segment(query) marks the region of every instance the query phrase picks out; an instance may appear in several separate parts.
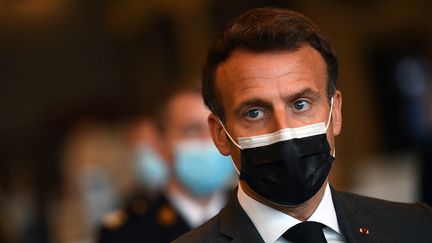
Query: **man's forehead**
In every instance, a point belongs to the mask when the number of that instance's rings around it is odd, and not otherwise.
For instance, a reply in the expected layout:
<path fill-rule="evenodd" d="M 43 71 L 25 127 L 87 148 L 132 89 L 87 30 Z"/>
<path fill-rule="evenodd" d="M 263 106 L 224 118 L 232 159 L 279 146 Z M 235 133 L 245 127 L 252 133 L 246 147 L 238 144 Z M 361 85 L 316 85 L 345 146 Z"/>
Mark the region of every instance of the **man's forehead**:
<path fill-rule="evenodd" d="M 294 72 L 298 69 L 313 69 L 321 68 L 321 70 L 316 70 L 326 73 L 326 64 L 320 53 L 312 47 L 306 46 L 301 47 L 301 48 L 293 50 L 286 50 L 262 52 L 256 52 L 240 49 L 233 52 L 228 59 L 218 65 L 216 69 L 215 77 L 216 81 L 222 76 L 246 78 L 262 75 L 267 75 L 270 77 L 277 75 L 284 75 L 288 70 L 284 67 L 289 66 L 293 66 L 289 72 Z"/>
<path fill-rule="evenodd" d="M 284 51 L 260 53 L 249 52 L 244 50 L 235 51 L 227 60 L 218 67 L 215 77 L 215 85 L 221 98 L 226 99 L 230 99 L 232 95 L 239 96 L 246 95 L 250 92 L 254 92 L 254 89 L 271 88 L 267 91 L 275 92 L 279 90 L 272 90 L 276 86 L 267 86 L 269 82 L 277 82 L 277 89 L 281 89 L 286 93 L 296 93 L 303 89 L 324 89 L 327 85 L 327 74 L 326 65 L 322 57 L 315 49 L 309 47 L 305 47 L 295 51 Z M 233 88 L 237 93 L 230 92 Z M 316 87 L 311 87 L 311 85 L 316 85 Z"/>

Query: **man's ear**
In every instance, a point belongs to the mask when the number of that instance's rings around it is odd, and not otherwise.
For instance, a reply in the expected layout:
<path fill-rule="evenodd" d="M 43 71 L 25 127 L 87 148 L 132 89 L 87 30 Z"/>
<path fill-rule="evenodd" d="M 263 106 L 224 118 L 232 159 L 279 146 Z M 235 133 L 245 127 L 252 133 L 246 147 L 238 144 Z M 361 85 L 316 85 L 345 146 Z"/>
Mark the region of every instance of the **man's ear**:
<path fill-rule="evenodd" d="M 333 135 L 336 136 L 340 134 L 342 126 L 342 95 L 340 91 L 338 90 L 336 90 L 334 97 L 333 107 L 332 116 L 332 121 Z"/>
<path fill-rule="evenodd" d="M 219 121 L 218 117 L 212 113 L 208 116 L 208 123 L 211 136 L 214 143 L 218 149 L 220 153 L 226 156 L 231 154 L 230 147 L 230 143 L 228 139 L 229 139 Z"/>

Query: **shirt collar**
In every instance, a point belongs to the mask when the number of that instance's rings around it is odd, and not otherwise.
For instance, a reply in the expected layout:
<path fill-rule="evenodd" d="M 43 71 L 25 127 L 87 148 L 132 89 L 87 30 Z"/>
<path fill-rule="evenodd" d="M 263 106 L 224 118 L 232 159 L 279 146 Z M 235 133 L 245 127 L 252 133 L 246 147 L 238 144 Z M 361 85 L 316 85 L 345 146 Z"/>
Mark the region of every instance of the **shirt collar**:
<path fill-rule="evenodd" d="M 325 225 L 333 230 L 339 234 L 341 234 L 341 232 L 338 223 L 334 205 L 333 202 L 330 187 L 328 183 L 327 183 L 324 195 L 320 203 L 315 211 L 308 220 L 308 221 L 312 221 L 319 222 Z"/>
<path fill-rule="evenodd" d="M 293 226 L 302 222 L 282 212 L 265 205 L 248 196 L 243 190 L 239 182 L 238 190 L 237 194 L 240 205 L 249 217 L 265 242 L 274 242 L 287 230 Z M 331 191 L 327 182 L 324 195 L 320 203 L 315 211 L 307 221 L 314 221 L 322 223 L 333 230 L 340 234 L 340 231 L 331 195 Z"/>

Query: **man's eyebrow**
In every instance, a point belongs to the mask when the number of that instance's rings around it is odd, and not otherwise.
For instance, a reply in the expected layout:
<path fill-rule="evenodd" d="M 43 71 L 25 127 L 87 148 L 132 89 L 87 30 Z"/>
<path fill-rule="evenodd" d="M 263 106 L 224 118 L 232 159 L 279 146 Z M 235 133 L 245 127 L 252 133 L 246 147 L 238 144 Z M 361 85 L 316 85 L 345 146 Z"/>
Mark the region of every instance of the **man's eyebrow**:
<path fill-rule="evenodd" d="M 314 90 L 310 88 L 305 88 L 293 94 L 289 95 L 286 98 L 285 96 L 285 100 L 290 101 L 292 101 L 298 98 L 303 97 L 308 97 L 314 99 L 318 99 L 320 96 L 319 92 Z"/>
<path fill-rule="evenodd" d="M 252 99 L 248 99 L 240 103 L 240 105 L 236 108 L 235 108 L 234 113 L 237 117 L 237 115 L 241 115 L 245 108 L 253 106 L 267 107 L 271 107 L 271 103 L 259 98 L 250 98 Z"/>

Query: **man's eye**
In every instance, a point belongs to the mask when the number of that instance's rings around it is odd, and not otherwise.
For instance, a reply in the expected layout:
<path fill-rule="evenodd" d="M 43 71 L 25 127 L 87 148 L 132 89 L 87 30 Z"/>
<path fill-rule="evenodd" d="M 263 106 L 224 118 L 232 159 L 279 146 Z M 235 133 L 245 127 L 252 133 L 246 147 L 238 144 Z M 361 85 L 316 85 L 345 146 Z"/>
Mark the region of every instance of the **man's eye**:
<path fill-rule="evenodd" d="M 246 119 L 252 120 L 256 120 L 262 118 L 264 114 L 265 113 L 261 110 L 257 109 L 251 109 L 246 112 Z"/>
<path fill-rule="evenodd" d="M 305 100 L 300 100 L 295 102 L 294 101 L 293 107 L 294 111 L 305 111 L 309 109 L 311 104 L 309 104 L 311 103 Z"/>

